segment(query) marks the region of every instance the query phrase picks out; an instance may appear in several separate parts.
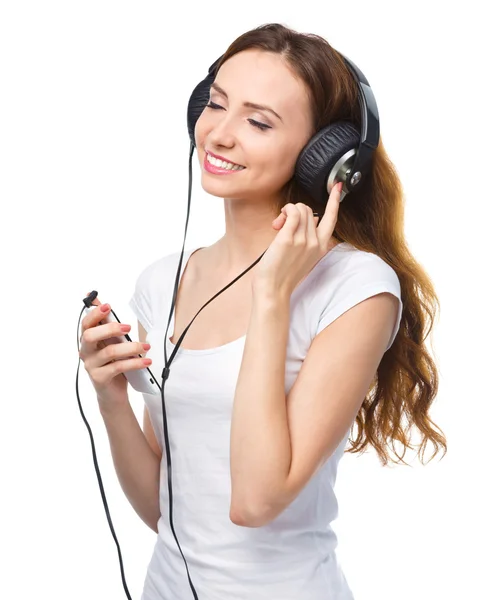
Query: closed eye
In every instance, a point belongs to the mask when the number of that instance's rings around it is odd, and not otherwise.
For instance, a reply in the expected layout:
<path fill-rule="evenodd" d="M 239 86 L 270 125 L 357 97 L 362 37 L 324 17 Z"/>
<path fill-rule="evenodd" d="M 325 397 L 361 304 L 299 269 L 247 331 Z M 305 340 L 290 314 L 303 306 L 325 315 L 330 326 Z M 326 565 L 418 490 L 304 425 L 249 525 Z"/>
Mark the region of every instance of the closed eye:
<path fill-rule="evenodd" d="M 248 119 L 249 122 L 254 126 L 261 130 L 265 130 L 273 128 L 272 127 L 266 124 L 261 123 L 252 119 Z M 224 108 L 216 104 L 211 101 L 205 106 L 216 110 Z"/>

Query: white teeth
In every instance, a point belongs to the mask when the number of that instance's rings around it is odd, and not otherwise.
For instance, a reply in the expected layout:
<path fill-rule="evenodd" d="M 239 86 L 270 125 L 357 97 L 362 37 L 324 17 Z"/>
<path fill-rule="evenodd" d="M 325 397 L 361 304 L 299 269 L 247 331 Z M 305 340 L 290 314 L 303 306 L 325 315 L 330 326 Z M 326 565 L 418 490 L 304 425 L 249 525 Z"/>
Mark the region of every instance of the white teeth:
<path fill-rule="evenodd" d="M 216 159 L 213 157 L 208 153 L 207 154 L 207 161 L 211 164 L 219 168 L 222 168 L 226 170 L 233 170 L 235 171 L 244 169 L 244 167 L 236 164 L 225 161 L 221 161 L 220 159 Z"/>

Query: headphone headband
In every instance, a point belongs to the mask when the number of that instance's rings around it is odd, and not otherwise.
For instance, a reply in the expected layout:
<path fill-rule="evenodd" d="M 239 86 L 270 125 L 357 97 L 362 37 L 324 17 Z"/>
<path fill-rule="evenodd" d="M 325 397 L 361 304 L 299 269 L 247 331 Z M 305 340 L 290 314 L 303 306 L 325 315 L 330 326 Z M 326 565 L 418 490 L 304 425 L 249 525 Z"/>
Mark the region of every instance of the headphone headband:
<path fill-rule="evenodd" d="M 380 134 L 379 119 L 379 115 L 376 101 L 370 85 L 368 81 L 360 69 L 349 59 L 344 55 L 340 53 L 350 70 L 358 85 L 359 96 L 361 108 L 361 135 L 357 153 L 353 164 L 351 182 L 354 186 L 354 177 L 359 177 L 367 171 L 372 159 L 372 155 L 379 143 Z"/>

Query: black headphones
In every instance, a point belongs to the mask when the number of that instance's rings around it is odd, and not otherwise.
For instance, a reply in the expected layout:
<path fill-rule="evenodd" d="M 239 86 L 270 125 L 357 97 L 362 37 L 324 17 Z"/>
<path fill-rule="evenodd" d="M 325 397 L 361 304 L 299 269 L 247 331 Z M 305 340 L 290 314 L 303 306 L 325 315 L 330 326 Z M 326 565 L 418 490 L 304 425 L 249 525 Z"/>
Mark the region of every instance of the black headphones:
<path fill-rule="evenodd" d="M 364 75 L 349 59 L 341 54 L 357 83 L 361 108 L 361 132 L 349 121 L 336 122 L 327 126 L 314 135 L 298 156 L 294 176 L 299 185 L 308 192 L 323 214 L 333 185 L 338 181 L 344 182 L 340 201 L 349 193 L 360 187 L 371 168 L 373 152 L 379 144 L 379 120 L 376 102 L 370 86 Z M 169 360 L 167 359 L 166 342 L 173 311 L 176 302 L 190 212 L 192 181 L 192 157 L 195 146 L 194 130 L 196 122 L 209 100 L 211 84 L 214 80 L 216 70 L 222 56 L 209 68 L 208 75 L 193 90 L 188 104 L 187 123 L 190 140 L 188 205 L 184 239 L 176 276 L 170 312 L 164 340 L 164 361 L 165 367 L 162 372 L 162 382 L 160 386 L 161 393 L 164 437 L 167 462 L 168 486 L 170 500 L 169 509 L 169 520 L 171 529 L 186 566 L 188 579 L 194 598 L 199 600 L 191 579 L 187 564 L 175 532 L 172 519 L 172 507 L 173 497 L 171 475 L 171 459 L 164 396 L 165 383 L 169 376 L 171 364 L 189 328 L 200 311 L 257 264 L 262 258 L 265 252 L 245 270 L 201 307 L 179 338 Z M 91 429 L 83 412 L 78 391 L 79 362 L 76 380 L 76 393 L 81 414 L 90 434 L 94 463 L 107 517 L 118 551 L 122 582 L 128 600 L 132 600 L 126 583 L 120 549 L 111 520 L 101 479 Z M 89 307 L 97 295 L 95 291 L 82 301 Z"/>
<path fill-rule="evenodd" d="M 302 150 L 297 159 L 294 176 L 299 185 L 310 194 L 316 204 L 324 209 L 335 181 L 343 181 L 342 201 L 346 193 L 359 189 L 371 167 L 372 155 L 378 145 L 380 136 L 378 111 L 375 99 L 368 81 L 358 67 L 343 55 L 342 56 L 358 85 L 359 97 L 361 108 L 361 131 L 349 121 L 334 122 L 317 132 Z M 206 77 L 195 88 L 189 100 L 187 115 L 187 125 L 191 143 L 195 148 L 195 139 L 194 132 L 196 123 L 209 100 L 211 86 L 215 78 L 215 74 L 222 57 L 220 57 L 211 66 Z"/>

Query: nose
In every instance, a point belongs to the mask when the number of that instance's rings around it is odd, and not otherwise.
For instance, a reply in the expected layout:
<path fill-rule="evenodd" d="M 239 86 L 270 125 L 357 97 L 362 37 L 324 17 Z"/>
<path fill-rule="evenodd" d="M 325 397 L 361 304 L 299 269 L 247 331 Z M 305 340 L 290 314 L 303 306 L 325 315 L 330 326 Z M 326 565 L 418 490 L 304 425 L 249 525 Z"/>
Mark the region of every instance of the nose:
<path fill-rule="evenodd" d="M 208 129 L 206 137 L 208 147 L 222 146 L 225 147 L 230 148 L 234 146 L 236 137 L 234 133 L 234 126 L 232 120 L 227 113 L 223 111 L 225 113 L 221 115 L 216 115 L 216 118 L 212 120 L 211 125 Z M 217 114 L 222 111 L 216 110 Z"/>

